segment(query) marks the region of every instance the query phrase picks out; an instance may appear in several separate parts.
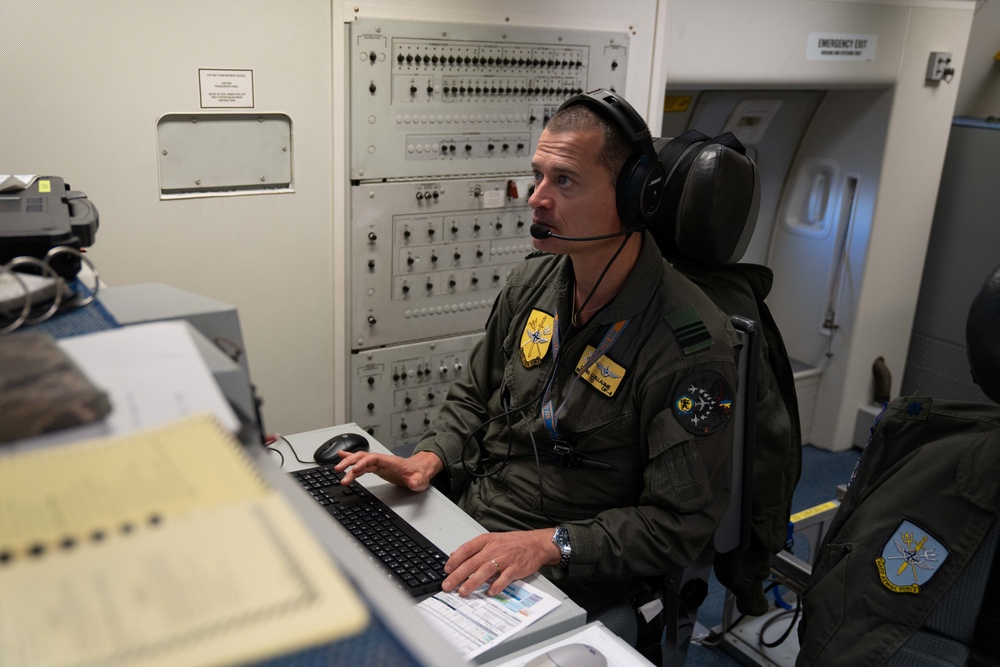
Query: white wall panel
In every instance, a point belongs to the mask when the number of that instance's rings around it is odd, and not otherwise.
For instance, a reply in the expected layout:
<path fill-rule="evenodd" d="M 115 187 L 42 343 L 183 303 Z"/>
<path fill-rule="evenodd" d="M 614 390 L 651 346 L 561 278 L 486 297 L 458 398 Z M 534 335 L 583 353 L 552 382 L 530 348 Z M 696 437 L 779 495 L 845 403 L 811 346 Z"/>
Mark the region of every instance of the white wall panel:
<path fill-rule="evenodd" d="M 255 0 L 175 1 L 168 3 L 75 2 L 59 0 L 52 2 L 4 3 L 0 13 L 0 42 L 3 46 L 2 101 L 4 132 L 0 140 L 2 169 L 20 173 L 48 173 L 61 176 L 74 188 L 86 192 L 101 212 L 101 225 L 90 256 L 109 285 L 163 282 L 238 306 L 253 378 L 265 400 L 264 415 L 267 429 L 290 432 L 326 426 L 333 421 L 332 343 L 333 299 L 331 166 L 332 162 L 330 6 L 325 1 L 276 3 Z M 286 113 L 293 122 L 293 193 L 160 201 L 157 167 L 156 122 L 162 114 L 200 111 L 198 68 L 253 69 L 255 111 Z"/>

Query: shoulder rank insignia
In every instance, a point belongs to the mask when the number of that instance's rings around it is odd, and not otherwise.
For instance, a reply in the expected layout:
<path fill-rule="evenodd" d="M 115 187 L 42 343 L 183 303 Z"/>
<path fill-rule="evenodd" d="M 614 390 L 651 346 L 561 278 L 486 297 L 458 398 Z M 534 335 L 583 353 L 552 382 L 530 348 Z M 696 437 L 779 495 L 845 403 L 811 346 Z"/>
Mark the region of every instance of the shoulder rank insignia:
<path fill-rule="evenodd" d="M 927 397 L 914 397 L 906 401 L 899 416 L 903 419 L 914 420 L 926 420 L 930 413 L 932 399 Z"/>
<path fill-rule="evenodd" d="M 884 546 L 881 557 L 875 560 L 880 579 L 884 586 L 893 592 L 919 594 L 921 586 L 929 581 L 948 557 L 949 552 L 941 543 L 910 521 L 904 520 Z"/>
<path fill-rule="evenodd" d="M 693 307 L 686 306 L 667 315 L 665 319 L 672 330 L 685 357 L 712 347 L 713 343 L 710 332 Z"/>
<path fill-rule="evenodd" d="M 527 369 L 540 364 L 547 353 L 551 342 L 553 330 L 552 324 L 553 320 L 552 316 L 541 311 L 533 309 L 529 316 L 522 333 L 519 352 L 522 363 Z"/>
<path fill-rule="evenodd" d="M 594 346 L 588 345 L 581 356 L 574 371 L 604 395 L 610 397 L 614 395 L 627 370 L 606 356 L 602 356 L 592 364 L 584 372 L 584 366 L 595 350 Z"/>
<path fill-rule="evenodd" d="M 703 370 L 690 375 L 678 384 L 673 397 L 673 410 L 676 418 L 683 428 L 697 435 L 707 435 L 722 429 L 730 418 L 733 408 L 733 392 L 727 380 L 719 373 L 709 370 Z"/>

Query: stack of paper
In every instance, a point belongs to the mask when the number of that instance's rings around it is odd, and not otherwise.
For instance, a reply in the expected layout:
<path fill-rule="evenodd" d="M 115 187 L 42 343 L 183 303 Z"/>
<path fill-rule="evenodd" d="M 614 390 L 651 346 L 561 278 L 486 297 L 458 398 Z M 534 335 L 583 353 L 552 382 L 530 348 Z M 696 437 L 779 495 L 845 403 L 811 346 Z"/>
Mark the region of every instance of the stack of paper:
<path fill-rule="evenodd" d="M 367 611 L 345 579 L 337 572 L 286 501 L 263 482 L 238 444 L 210 415 L 202 414 L 131 435 L 12 453 L 0 457 L 0 666 L 118 665 L 122 664 L 175 665 L 237 664 L 265 658 L 340 638 L 360 631 L 367 624 Z"/>

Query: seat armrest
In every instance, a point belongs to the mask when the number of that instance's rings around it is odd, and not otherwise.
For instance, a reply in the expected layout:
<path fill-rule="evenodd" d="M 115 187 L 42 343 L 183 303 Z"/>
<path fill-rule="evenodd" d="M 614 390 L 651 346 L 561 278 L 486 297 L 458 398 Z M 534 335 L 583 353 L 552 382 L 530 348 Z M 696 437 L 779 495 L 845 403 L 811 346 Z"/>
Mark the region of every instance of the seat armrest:
<path fill-rule="evenodd" d="M 770 560 L 772 576 L 785 586 L 799 594 L 803 592 L 811 575 L 811 565 L 800 559 L 789 551 L 784 550 L 772 555 Z"/>

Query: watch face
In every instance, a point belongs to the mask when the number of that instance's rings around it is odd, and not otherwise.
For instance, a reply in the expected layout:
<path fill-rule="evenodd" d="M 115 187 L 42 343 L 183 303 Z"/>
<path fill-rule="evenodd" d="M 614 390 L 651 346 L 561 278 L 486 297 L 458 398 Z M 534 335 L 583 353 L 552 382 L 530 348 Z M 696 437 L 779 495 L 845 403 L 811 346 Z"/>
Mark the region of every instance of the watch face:
<path fill-rule="evenodd" d="M 571 548 L 568 531 L 564 526 L 559 526 L 554 533 L 552 540 L 560 550 L 561 556 L 558 567 L 563 569 L 567 568 L 571 557 Z"/>
<path fill-rule="evenodd" d="M 560 526 L 556 530 L 553 536 L 552 540 L 560 549 L 560 550 L 564 555 L 570 553 L 570 546 L 568 530 L 564 527 Z"/>

